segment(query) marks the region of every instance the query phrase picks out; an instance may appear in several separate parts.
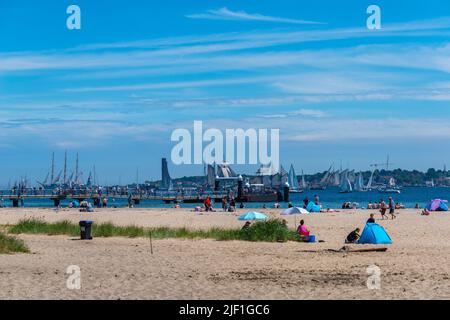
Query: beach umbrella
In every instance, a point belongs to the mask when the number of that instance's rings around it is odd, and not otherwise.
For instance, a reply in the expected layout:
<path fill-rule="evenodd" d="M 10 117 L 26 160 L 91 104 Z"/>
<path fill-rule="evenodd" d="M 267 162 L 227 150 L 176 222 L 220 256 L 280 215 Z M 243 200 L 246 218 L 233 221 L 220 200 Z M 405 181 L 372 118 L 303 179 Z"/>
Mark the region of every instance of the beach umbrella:
<path fill-rule="evenodd" d="M 267 218 L 267 216 L 265 214 L 257 212 L 248 212 L 239 216 L 238 220 L 266 220 Z"/>
<path fill-rule="evenodd" d="M 300 214 L 307 214 L 309 213 L 306 209 L 298 207 L 292 207 L 285 210 L 281 213 L 281 215 L 285 215 Z"/>
<path fill-rule="evenodd" d="M 306 209 L 298 207 L 292 207 L 285 210 L 280 214 L 283 215 L 294 215 L 294 223 L 296 229 L 296 219 L 295 215 L 298 214 L 305 214 L 309 213 Z"/>

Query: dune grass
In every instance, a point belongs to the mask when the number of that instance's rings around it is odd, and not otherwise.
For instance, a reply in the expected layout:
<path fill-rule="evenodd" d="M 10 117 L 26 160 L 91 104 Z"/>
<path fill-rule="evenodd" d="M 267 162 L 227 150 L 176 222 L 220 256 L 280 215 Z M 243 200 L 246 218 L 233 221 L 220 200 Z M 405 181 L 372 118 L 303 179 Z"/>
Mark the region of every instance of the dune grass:
<path fill-rule="evenodd" d="M 114 236 L 133 237 L 146 237 L 150 236 L 155 239 L 177 238 L 190 239 L 213 239 L 222 241 L 229 240 L 260 241 L 270 242 L 279 241 L 294 241 L 299 240 L 296 232 L 287 228 L 277 219 L 274 220 L 255 222 L 248 228 L 244 230 L 236 229 L 212 228 L 208 230 L 193 230 L 185 228 L 170 228 L 166 227 L 150 228 L 146 228 L 135 226 L 116 226 L 111 223 L 92 224 L 92 237 L 110 237 Z M 9 232 L 15 234 L 37 234 L 78 236 L 80 232 L 78 225 L 66 220 L 54 223 L 50 223 L 37 219 L 20 220 L 19 223 L 10 227 Z"/>
<path fill-rule="evenodd" d="M 23 241 L 14 237 L 6 235 L 5 234 L 0 232 L 0 254 L 19 252 L 20 253 L 28 253 L 29 251 L 28 247 L 27 247 Z"/>

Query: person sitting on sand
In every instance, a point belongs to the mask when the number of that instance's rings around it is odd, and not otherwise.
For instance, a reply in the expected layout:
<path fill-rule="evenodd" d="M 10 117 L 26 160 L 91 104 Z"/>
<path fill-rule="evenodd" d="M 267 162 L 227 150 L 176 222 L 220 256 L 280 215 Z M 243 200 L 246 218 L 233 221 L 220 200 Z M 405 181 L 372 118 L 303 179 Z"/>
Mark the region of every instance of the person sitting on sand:
<path fill-rule="evenodd" d="M 421 213 L 421 215 L 426 215 L 426 216 L 430 215 L 431 212 L 426 208 L 424 208 Z"/>
<path fill-rule="evenodd" d="M 367 206 L 367 209 L 373 209 L 373 206 L 372 202 L 369 202 Z"/>
<path fill-rule="evenodd" d="M 308 197 L 305 197 L 303 200 L 303 208 L 306 209 L 309 203 L 309 201 Z"/>
<path fill-rule="evenodd" d="M 359 235 L 360 230 L 361 229 L 357 228 L 355 230 L 348 234 L 347 239 L 346 237 L 345 243 L 356 243 L 360 237 L 360 233 Z"/>
<path fill-rule="evenodd" d="M 314 195 L 314 202 L 317 206 L 318 205 L 320 204 L 320 200 L 318 195 Z"/>
<path fill-rule="evenodd" d="M 240 209 L 246 208 L 245 207 L 243 203 L 242 201 L 239 206 Z"/>
<path fill-rule="evenodd" d="M 400 202 L 401 203 L 396 204 L 398 205 L 398 209 L 405 209 L 405 205 L 404 204 Z"/>
<path fill-rule="evenodd" d="M 248 229 L 250 227 L 251 223 L 252 222 L 248 221 L 246 223 L 245 221 L 244 227 L 243 225 L 242 230 Z"/>
<path fill-rule="evenodd" d="M 302 241 L 307 242 L 309 241 L 310 231 L 304 224 L 304 220 L 301 220 L 300 223 L 299 227 L 297 229 L 298 234 L 299 234 Z"/>
<path fill-rule="evenodd" d="M 375 223 L 374 214 L 370 214 L 370 216 L 366 223 Z"/>
<path fill-rule="evenodd" d="M 342 205 L 342 209 L 350 209 L 350 202 L 346 202 Z"/>

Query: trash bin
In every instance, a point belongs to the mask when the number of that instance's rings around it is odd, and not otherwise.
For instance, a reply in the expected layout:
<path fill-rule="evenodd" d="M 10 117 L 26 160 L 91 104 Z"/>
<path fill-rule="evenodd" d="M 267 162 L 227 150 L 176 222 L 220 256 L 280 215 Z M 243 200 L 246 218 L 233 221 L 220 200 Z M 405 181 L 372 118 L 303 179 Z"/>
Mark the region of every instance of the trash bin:
<path fill-rule="evenodd" d="M 79 222 L 81 240 L 92 240 L 91 231 L 93 221 L 87 220 L 83 220 Z"/>

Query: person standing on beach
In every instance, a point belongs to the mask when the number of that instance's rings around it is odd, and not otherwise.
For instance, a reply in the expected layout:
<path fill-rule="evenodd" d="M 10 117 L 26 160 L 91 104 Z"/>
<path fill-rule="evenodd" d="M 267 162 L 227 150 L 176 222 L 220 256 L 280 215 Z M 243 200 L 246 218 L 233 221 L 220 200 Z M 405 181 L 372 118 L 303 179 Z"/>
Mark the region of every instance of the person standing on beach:
<path fill-rule="evenodd" d="M 392 197 L 389 197 L 389 213 L 391 216 L 391 218 L 392 220 L 396 218 L 395 213 L 395 203 Z"/>

